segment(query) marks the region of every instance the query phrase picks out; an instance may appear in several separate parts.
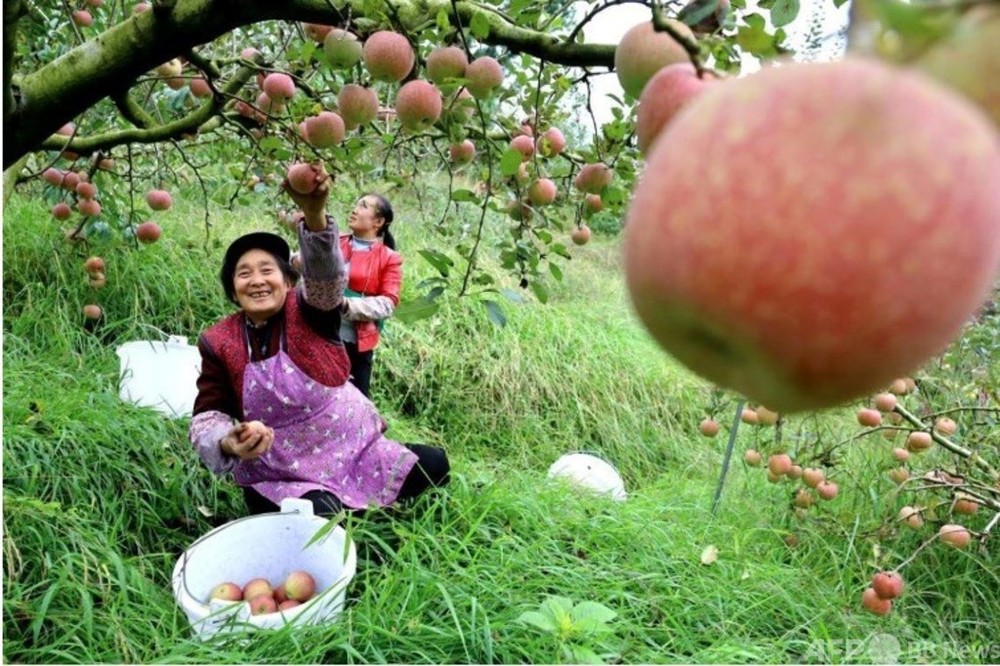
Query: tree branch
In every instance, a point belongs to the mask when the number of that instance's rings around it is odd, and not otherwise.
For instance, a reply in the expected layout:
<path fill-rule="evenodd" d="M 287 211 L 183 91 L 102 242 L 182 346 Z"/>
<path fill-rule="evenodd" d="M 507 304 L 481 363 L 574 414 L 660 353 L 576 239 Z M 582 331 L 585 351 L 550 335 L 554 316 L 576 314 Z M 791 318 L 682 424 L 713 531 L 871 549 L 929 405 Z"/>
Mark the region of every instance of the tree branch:
<path fill-rule="evenodd" d="M 4 150 L 3 161 L 5 168 L 27 153 L 42 147 L 63 147 L 45 140 L 66 122 L 121 88 L 121 81 L 133 81 L 163 62 L 212 41 L 238 27 L 269 20 L 287 20 L 339 24 L 349 15 L 354 19 L 364 17 L 371 4 L 363 0 L 347 0 L 339 11 L 325 0 L 178 0 L 158 3 L 153 10 L 134 15 L 37 70 L 27 74 L 15 85 L 8 77 L 5 63 Z M 557 37 L 516 26 L 504 17 L 476 3 L 444 0 L 402 0 L 395 5 L 399 20 L 408 30 L 415 30 L 444 9 L 453 25 L 468 24 L 476 14 L 485 18 L 489 30 L 483 42 L 502 46 L 558 64 L 570 66 L 613 66 L 614 45 L 574 44 Z M 13 24 L 4 24 L 6 62 L 13 61 Z M 21 4 L 15 0 L 5 1 L 5 17 Z M 74 142 L 74 148 L 83 153 L 83 144 Z"/>
<path fill-rule="evenodd" d="M 61 150 L 70 148 L 73 152 L 88 154 L 97 151 L 107 151 L 114 147 L 127 143 L 137 143 L 150 144 L 178 138 L 185 134 L 214 129 L 220 123 L 211 121 L 221 113 L 226 99 L 236 94 L 257 71 L 250 67 L 242 67 L 221 91 L 189 114 L 172 122 L 158 125 L 145 111 L 124 93 L 125 100 L 115 99 L 123 116 L 137 127 L 129 129 L 117 130 L 82 138 L 78 136 L 71 138 L 55 134 L 41 143 L 42 149 Z"/>

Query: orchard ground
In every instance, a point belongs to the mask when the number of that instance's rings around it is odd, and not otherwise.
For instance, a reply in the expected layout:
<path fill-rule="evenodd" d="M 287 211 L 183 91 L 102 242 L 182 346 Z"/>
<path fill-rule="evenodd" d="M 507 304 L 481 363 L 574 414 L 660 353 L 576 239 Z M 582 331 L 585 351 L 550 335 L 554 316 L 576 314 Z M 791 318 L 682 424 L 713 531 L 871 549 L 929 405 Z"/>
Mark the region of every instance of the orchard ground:
<path fill-rule="evenodd" d="M 194 336 L 233 307 L 225 302 L 215 273 L 227 241 L 250 228 L 278 229 L 274 209 L 288 203 L 271 185 L 231 212 L 214 205 L 208 234 L 196 189 L 174 192 L 174 206 L 157 218 L 164 233 L 156 243 L 134 247 L 119 240 L 69 245 L 34 184 L 9 199 L 4 209 L 4 658 L 10 662 L 302 663 L 306 662 L 525 663 L 576 661 L 589 654 L 614 663 L 719 662 L 869 663 L 945 661 L 988 663 L 999 661 L 1000 569 L 995 548 L 983 555 L 931 543 L 903 570 L 907 589 L 884 618 L 865 613 L 859 598 L 875 572 L 905 561 L 928 534 L 899 530 L 892 519 L 908 500 L 886 476 L 889 443 L 869 436 L 844 448 L 837 499 L 815 504 L 801 520 L 791 512 L 794 485 L 768 483 L 762 470 L 743 466 L 742 451 L 773 449 L 777 429 L 742 425 L 718 513 L 710 511 L 737 397 L 718 393 L 659 351 L 633 317 L 621 278 L 619 238 L 597 223 L 591 244 L 576 248 L 546 306 L 531 300 L 505 306 L 507 326 L 496 327 L 480 304 L 447 301 L 435 317 L 410 324 L 390 322 L 377 358 L 373 396 L 396 439 L 444 445 L 453 460 L 454 480 L 447 490 L 378 518 L 347 521 L 359 549 L 359 565 L 344 614 L 335 625 L 262 634 L 243 644 L 204 644 L 194 639 L 171 594 L 169 576 L 176 559 L 197 536 L 245 511 L 235 486 L 205 472 L 187 440 L 187 420 L 169 420 L 118 400 L 116 344 L 170 334 Z M 1000 317 L 990 312 L 916 379 L 943 409 L 982 387 L 995 416 L 998 372 L 988 353 L 1000 340 Z M 417 297 L 419 281 L 436 274 L 417 252 L 434 246 L 434 227 L 445 193 L 432 189 L 420 199 L 397 191 L 395 233 L 406 258 L 404 301 Z M 545 470 L 558 456 L 571 451 L 595 452 L 617 465 L 630 496 L 623 504 L 588 496 L 545 479 Z M 550 633 L 518 619 L 542 608 L 550 595 L 603 605 L 615 613 L 599 633 L 571 624 Z M 845 441 L 859 432 L 854 406 L 788 420 L 781 432 L 788 449 L 815 438 Z M 83 262 L 93 254 L 105 258 L 106 287 L 90 288 Z M 723 431 L 709 440 L 697 431 L 711 404 Z M 87 326 L 80 309 L 91 301 L 103 307 L 103 320 Z M 998 441 L 997 419 L 984 421 L 978 439 Z M 714 563 L 701 563 L 709 545 L 719 552 Z M 353 193 L 337 190 L 346 212 Z M 983 529 L 983 510 L 970 525 Z M 507 222 L 491 219 L 500 234 Z"/>

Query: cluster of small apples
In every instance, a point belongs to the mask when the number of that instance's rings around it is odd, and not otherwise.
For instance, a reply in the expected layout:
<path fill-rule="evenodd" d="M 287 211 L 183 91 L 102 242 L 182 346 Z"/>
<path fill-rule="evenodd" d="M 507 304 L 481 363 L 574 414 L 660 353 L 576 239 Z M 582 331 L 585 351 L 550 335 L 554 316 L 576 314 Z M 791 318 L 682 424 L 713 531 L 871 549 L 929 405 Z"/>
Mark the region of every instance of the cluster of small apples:
<path fill-rule="evenodd" d="M 904 587 L 904 582 L 900 574 L 896 571 L 880 571 L 873 576 L 870 586 L 862 592 L 862 606 L 867 610 L 877 615 L 887 615 L 891 610 L 893 601 L 902 595 Z M 964 526 L 953 524 L 944 524 L 939 530 L 937 536 L 942 542 L 957 548 L 965 548 L 971 541 L 971 534 Z"/>
<path fill-rule="evenodd" d="M 208 598 L 234 602 L 241 601 L 248 602 L 252 615 L 259 615 L 292 609 L 308 601 L 316 595 L 316 583 L 314 577 L 306 571 L 296 570 L 289 573 L 281 583 L 274 587 L 267 578 L 254 578 L 247 582 L 242 588 L 234 582 L 223 582 L 212 588 Z"/>
<path fill-rule="evenodd" d="M 905 586 L 903 579 L 897 571 L 880 571 L 873 576 L 870 586 L 862 592 L 862 606 L 869 611 L 877 615 L 887 615 L 891 610 L 893 600 L 899 598 L 902 594 Z"/>
<path fill-rule="evenodd" d="M 106 265 L 105 260 L 99 256 L 91 256 L 85 260 L 83 268 L 87 275 L 88 286 L 95 289 L 100 289 L 106 286 L 107 282 Z M 161 237 L 161 230 L 158 224 L 148 220 L 136 226 L 135 233 L 137 239 L 144 243 L 153 243 Z M 170 194 L 164 190 L 151 190 L 147 195 L 147 202 L 152 210 L 157 211 L 168 210 L 171 204 Z M 98 321 L 103 315 L 103 309 L 97 303 L 88 303 L 82 307 L 82 313 L 87 321 Z M 77 186 L 77 193 L 83 196 L 79 186 L 91 184 L 82 180 Z M 53 209 L 53 214 L 59 219 L 66 219 L 61 217 Z M 95 191 L 92 187 L 86 192 L 91 194 Z M 57 208 L 66 204 L 57 204 Z"/>
<path fill-rule="evenodd" d="M 899 410 L 901 398 L 917 391 L 917 386 L 913 378 L 905 377 L 893 381 L 886 391 L 873 396 L 872 407 L 863 407 L 857 411 L 857 420 L 860 425 L 874 429 L 881 429 L 888 440 L 895 440 L 901 430 L 907 433 L 904 445 L 892 447 L 891 458 L 900 464 L 888 470 L 887 475 L 893 482 L 902 485 L 911 479 L 911 470 L 908 466 L 913 454 L 920 454 L 934 447 L 936 437 L 945 442 L 958 431 L 958 425 L 952 418 L 945 416 L 936 417 L 932 426 L 922 429 L 902 426 L 902 416 Z M 972 515 L 978 512 L 981 504 L 977 498 L 964 491 L 965 480 L 940 470 L 934 470 L 922 476 L 919 481 L 929 487 L 946 489 L 949 493 L 948 507 L 952 514 Z M 942 526 L 939 535 L 942 541 L 957 547 L 965 547 L 971 540 L 971 533 L 963 526 L 950 523 Z M 923 515 L 929 507 L 907 505 L 901 508 L 897 518 L 902 524 L 915 529 L 924 526 Z M 889 426 L 883 425 L 883 420 L 890 422 Z"/>
<path fill-rule="evenodd" d="M 84 263 L 84 269 L 87 274 L 88 281 L 88 285 L 93 288 L 98 289 L 103 288 L 107 282 L 105 270 L 106 267 L 104 259 L 98 256 L 90 256 Z"/>
<path fill-rule="evenodd" d="M 510 143 L 509 149 L 521 153 L 522 161 L 512 179 L 516 186 L 513 198 L 507 201 L 507 213 L 513 219 L 519 221 L 531 219 L 536 209 L 553 204 L 558 196 L 558 187 L 552 179 L 543 175 L 545 163 L 536 158 L 548 159 L 560 154 L 566 149 L 566 139 L 560 129 L 551 126 L 535 138 L 532 124 L 525 122 Z M 574 178 L 573 186 L 583 194 L 582 205 L 583 216 L 588 218 L 594 213 L 604 209 L 601 195 L 611 182 L 614 172 L 602 162 L 585 163 Z M 571 231 L 570 238 L 575 245 L 582 246 L 590 241 L 593 232 L 585 222 L 578 221 Z M 519 187 L 528 183 L 526 190 L 521 194 Z"/>
<path fill-rule="evenodd" d="M 793 459 L 786 453 L 777 453 L 769 456 L 766 468 L 767 479 L 772 483 L 779 483 L 784 477 L 793 480 L 801 480 L 803 486 L 796 490 L 792 502 L 798 515 L 807 510 L 815 504 L 816 497 L 825 501 L 831 501 L 839 495 L 839 486 L 833 481 L 827 478 L 827 473 L 822 469 L 814 467 L 804 468 L 794 463 Z M 744 453 L 744 460 L 751 466 L 759 466 L 761 461 L 761 454 L 752 448 Z"/>
<path fill-rule="evenodd" d="M 76 197 L 76 210 L 85 218 L 95 218 L 101 215 L 102 209 L 97 197 L 98 193 L 97 187 L 86 170 L 65 170 L 50 166 L 42 172 L 41 178 L 50 185 L 64 189 Z M 146 198 L 149 208 L 154 211 L 164 211 L 169 209 L 172 204 L 171 195 L 164 189 L 154 189 L 147 193 Z M 147 221 L 136 225 L 135 235 L 138 240 L 144 243 L 152 243 L 160 238 L 162 231 L 157 222 Z M 52 206 L 51 213 L 56 220 L 63 221 L 67 220 L 73 215 L 73 210 L 69 203 L 62 201 Z M 114 168 L 114 160 L 106 157 L 96 161 L 95 169 L 109 171 Z M 60 135 L 70 137 L 76 133 L 76 126 L 72 123 L 67 123 L 56 133 Z M 66 231 L 68 240 L 82 240 L 86 234 L 80 229 Z M 64 150 L 60 157 L 75 161 L 79 157 L 75 154 Z M 92 275 L 91 286 L 99 287 L 104 286 L 103 280 Z"/>
<path fill-rule="evenodd" d="M 105 272 L 106 266 L 104 259 L 98 256 L 91 256 L 84 263 L 84 269 L 87 274 L 88 284 L 91 288 L 99 289 L 105 286 L 107 281 Z M 86 320 L 94 322 L 100 319 L 103 314 L 103 310 L 100 305 L 93 303 L 88 303 L 82 307 L 82 312 Z"/>
<path fill-rule="evenodd" d="M 924 430 L 903 426 L 903 417 L 897 409 L 901 397 L 914 393 L 917 389 L 915 381 L 909 377 L 894 380 L 886 391 L 876 394 L 871 401 L 871 406 L 859 408 L 856 415 L 858 424 L 865 427 L 880 430 L 886 439 L 894 442 L 901 431 L 907 433 L 904 445 L 892 448 L 891 453 L 893 460 L 901 464 L 887 471 L 889 478 L 899 485 L 910 479 L 910 470 L 905 466 L 910 460 L 912 454 L 920 454 L 934 447 L 934 433 L 942 437 L 948 437 L 956 432 L 958 424 L 952 419 L 945 416 L 939 417 L 931 428 Z"/>
<path fill-rule="evenodd" d="M 768 455 L 765 468 L 768 482 L 779 483 L 785 479 L 793 481 L 801 480 L 803 486 L 795 491 L 793 504 L 797 512 L 805 511 L 815 504 L 816 497 L 826 501 L 833 500 L 839 493 L 839 486 L 833 481 L 828 479 L 825 471 L 818 468 L 804 468 L 796 463 L 788 453 L 780 451 Z M 741 423 L 754 426 L 774 426 L 779 422 L 781 415 L 765 406 L 759 405 L 755 407 L 743 407 L 740 416 Z M 699 423 L 698 430 L 703 436 L 714 437 L 720 432 L 720 424 L 714 419 L 708 416 Z M 744 451 L 743 460 L 750 467 L 760 467 L 764 462 L 764 455 L 757 449 L 751 448 Z"/>
<path fill-rule="evenodd" d="M 44 181 L 53 186 L 65 190 L 75 197 L 77 210 L 83 217 L 98 217 L 101 212 L 101 206 L 97 199 L 98 188 L 91 180 L 90 173 L 86 170 L 59 169 L 53 166 L 47 168 L 42 172 L 41 177 Z M 52 207 L 51 212 L 54 218 L 60 221 L 68 220 L 72 215 L 73 210 L 68 202 L 59 202 Z M 71 137 L 76 133 L 76 127 L 74 123 L 66 123 L 55 133 L 60 136 Z M 103 158 L 96 164 L 96 168 L 110 170 L 113 166 L 113 162 L 107 158 Z M 72 161 L 77 159 L 78 155 L 68 151 L 63 151 L 59 157 Z"/>
<path fill-rule="evenodd" d="M 987 500 L 963 489 L 977 486 L 964 478 L 936 469 L 920 476 L 921 491 L 937 489 L 948 493 L 948 498 L 925 506 L 907 505 L 900 508 L 896 518 L 900 525 L 916 530 L 925 526 L 925 518 L 934 522 L 938 529 L 931 539 L 958 549 L 967 548 L 976 536 L 969 528 L 955 521 L 955 516 L 976 514 Z M 871 429 L 861 435 L 873 434 L 883 428 L 890 432 L 908 431 L 906 448 L 898 447 L 892 450 L 893 459 L 905 464 L 913 453 L 923 452 L 931 446 L 932 437 L 946 438 L 957 432 L 958 426 L 952 418 L 940 416 L 925 430 L 914 430 L 901 425 L 882 426 L 883 420 L 902 425 L 904 413 L 909 420 L 914 417 L 902 407 L 905 398 L 918 395 L 918 385 L 910 376 L 893 380 L 884 391 L 874 395 L 869 407 L 861 407 L 856 413 L 857 423 Z M 832 500 L 840 493 L 837 484 L 827 478 L 827 471 L 817 467 L 801 468 L 787 453 L 777 452 L 766 458 L 767 479 L 776 484 L 784 478 L 801 480 L 802 486 L 794 492 L 791 504 L 796 516 L 802 518 L 818 499 Z M 904 584 L 898 571 L 876 573 L 871 585 L 862 595 L 862 606 L 873 614 L 884 615 L 890 612 L 893 600 L 901 595 Z M 756 425 L 774 425 L 782 418 L 778 413 L 765 407 L 744 408 L 740 416 L 742 423 Z M 706 417 L 699 423 L 699 433 L 712 438 L 721 430 L 717 421 Z M 743 454 L 747 466 L 760 467 L 766 460 L 757 449 L 749 449 Z M 888 476 L 901 485 L 909 478 L 910 472 L 906 466 L 890 469 Z M 785 540 L 791 546 L 797 545 L 798 537 L 790 533 Z M 941 439 L 947 445 L 948 439 Z"/>
<path fill-rule="evenodd" d="M 453 138 L 448 151 L 450 161 L 458 166 L 473 161 L 477 147 L 461 127 L 476 113 L 476 99 L 489 99 L 503 80 L 503 67 L 493 58 L 485 55 L 470 62 L 463 48 L 444 45 L 435 47 L 426 56 L 425 78 L 411 79 L 399 87 L 390 109 L 381 107 L 375 89 L 368 84 L 346 83 L 338 93 L 335 110 L 326 109 L 299 122 L 298 135 L 314 148 L 323 149 L 342 143 L 347 133 L 382 116 L 396 118 L 407 132 L 424 132 L 437 124 Z M 362 63 L 372 82 L 399 83 L 411 75 L 417 60 L 413 47 L 405 35 L 387 30 L 376 31 L 362 42 L 356 34 L 338 27 L 303 23 L 304 34 L 322 45 L 326 61 L 332 69 L 351 70 Z M 536 136 L 534 127 L 527 120 L 514 134 L 508 149 L 519 152 L 523 160 L 513 178 L 516 195 L 507 202 L 507 212 L 514 220 L 529 220 L 537 209 L 555 202 L 559 192 L 554 181 L 545 176 L 541 160 L 558 156 L 566 149 L 566 138 L 559 128 L 549 127 Z M 262 123 L 285 108 L 285 103 L 295 92 L 294 80 L 282 71 L 258 75 L 259 94 L 255 103 L 242 99 L 235 103 L 236 112 Z M 573 183 L 584 195 L 584 211 L 587 215 L 602 209 L 601 193 L 611 180 L 612 170 L 602 163 L 585 164 Z M 285 174 L 292 189 L 307 195 L 319 184 L 318 167 L 305 162 L 293 162 Z M 577 224 L 571 234 L 572 241 L 580 246 L 588 242 L 592 234 L 586 224 Z M 241 56 L 254 62 L 259 53 L 250 47 Z"/>
<path fill-rule="evenodd" d="M 299 131 L 300 137 L 315 148 L 327 148 L 341 143 L 346 133 L 382 117 L 396 119 L 410 132 L 423 132 L 443 120 L 467 120 L 475 111 L 474 98 L 488 98 L 503 79 L 503 68 L 493 57 L 484 56 L 469 62 L 463 49 L 453 46 L 441 46 L 430 52 L 426 60 L 426 79 L 414 78 L 399 87 L 390 110 L 381 106 L 376 92 L 370 85 L 350 82 L 340 88 L 335 109 L 326 109 L 301 121 Z M 354 33 L 338 27 L 304 23 L 304 34 L 322 45 L 327 65 L 336 70 L 352 70 L 362 62 L 371 82 L 400 83 L 410 75 L 416 63 L 416 53 L 405 35 L 389 30 L 376 31 L 362 42 Z M 254 101 L 238 100 L 233 106 L 237 112 L 262 124 L 285 110 L 287 101 L 295 94 L 294 80 L 285 72 L 260 73 L 257 79 L 259 93 Z M 471 142 L 454 141 L 451 151 L 455 161 L 471 160 L 475 150 Z M 245 60 L 256 62 L 260 52 L 250 46 L 240 54 Z"/>
<path fill-rule="evenodd" d="M 597 162 L 584 164 L 574 179 L 574 187 L 583 193 L 583 201 L 582 205 L 584 217 L 588 218 L 604 209 L 602 195 L 613 179 L 613 170 L 604 163 Z M 571 240 L 577 245 L 584 245 L 589 242 L 592 234 L 590 228 L 584 223 L 579 223 L 571 233 Z"/>
<path fill-rule="evenodd" d="M 152 220 L 148 220 L 137 225 L 135 229 L 135 235 L 138 240 L 143 243 L 148 244 L 156 242 L 162 236 L 162 230 L 158 223 Z M 146 196 L 146 200 L 149 207 L 152 211 L 166 211 L 172 206 L 172 198 L 169 192 L 163 189 L 153 189 L 148 192 Z"/>

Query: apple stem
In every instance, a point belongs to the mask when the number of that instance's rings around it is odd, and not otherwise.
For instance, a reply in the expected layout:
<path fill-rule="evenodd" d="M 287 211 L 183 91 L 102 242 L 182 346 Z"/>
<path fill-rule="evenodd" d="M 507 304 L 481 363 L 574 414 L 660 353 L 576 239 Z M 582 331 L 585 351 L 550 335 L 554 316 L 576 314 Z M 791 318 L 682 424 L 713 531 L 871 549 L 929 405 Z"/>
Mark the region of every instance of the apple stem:
<path fill-rule="evenodd" d="M 671 36 L 674 40 L 684 48 L 687 53 L 699 79 L 703 78 L 704 68 L 699 53 L 699 46 L 696 39 L 680 33 L 674 26 L 667 22 L 667 16 L 662 6 L 658 3 L 654 3 L 652 10 L 653 25 L 656 32 L 665 32 Z"/>

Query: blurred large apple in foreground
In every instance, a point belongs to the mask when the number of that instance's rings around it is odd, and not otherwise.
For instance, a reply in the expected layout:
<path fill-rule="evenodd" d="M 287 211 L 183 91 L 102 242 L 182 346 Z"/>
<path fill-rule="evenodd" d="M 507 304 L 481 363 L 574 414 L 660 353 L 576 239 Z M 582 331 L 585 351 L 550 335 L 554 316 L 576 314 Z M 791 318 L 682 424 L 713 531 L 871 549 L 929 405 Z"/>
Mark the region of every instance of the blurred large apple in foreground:
<path fill-rule="evenodd" d="M 643 178 L 635 189 L 625 225 L 625 265 L 628 288 L 639 317 L 661 345 L 698 374 L 785 413 L 822 408 L 869 394 L 917 368 L 949 343 L 984 298 L 1000 265 L 1000 140 L 986 117 L 969 103 L 923 75 L 874 62 L 850 59 L 831 64 L 788 64 L 706 89 L 677 115 L 652 146 Z"/>

